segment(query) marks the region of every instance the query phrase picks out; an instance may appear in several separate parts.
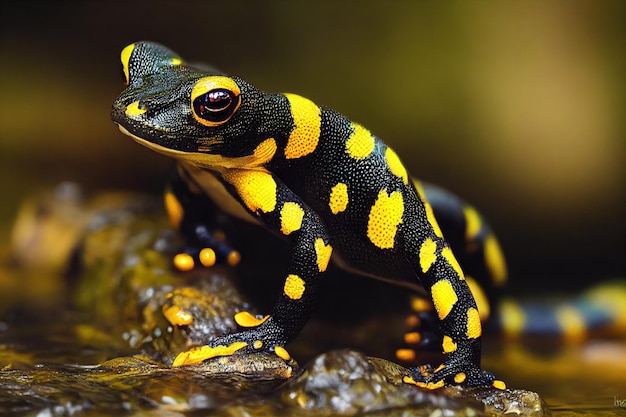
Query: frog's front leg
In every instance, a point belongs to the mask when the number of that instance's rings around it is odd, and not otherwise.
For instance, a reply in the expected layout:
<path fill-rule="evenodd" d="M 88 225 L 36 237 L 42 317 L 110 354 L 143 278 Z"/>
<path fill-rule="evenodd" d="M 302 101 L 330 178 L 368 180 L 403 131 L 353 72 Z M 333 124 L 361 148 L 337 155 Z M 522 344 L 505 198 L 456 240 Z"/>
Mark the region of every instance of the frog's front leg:
<path fill-rule="evenodd" d="M 189 175 L 181 166 L 177 165 L 173 172 L 164 196 L 164 201 L 170 224 L 181 232 L 186 238 L 186 247 L 174 257 L 174 266 L 181 271 L 187 271 L 197 266 L 210 267 L 217 263 L 226 263 L 233 266 L 239 262 L 240 254 L 230 246 L 222 232 L 218 230 L 216 222 L 212 221 L 220 211 L 214 202 L 196 185 L 192 181 Z"/>
<path fill-rule="evenodd" d="M 282 290 L 270 316 L 260 318 L 244 312 L 238 313 L 234 319 L 245 330 L 210 341 L 208 346 L 182 353 L 174 360 L 174 365 L 180 365 L 200 362 L 211 357 L 258 351 L 272 351 L 285 360 L 290 358 L 284 346 L 297 336 L 309 317 L 316 297 L 319 277 L 326 269 L 332 254 L 332 249 L 326 229 L 316 213 L 276 177 L 264 170 L 227 169 L 222 175 L 233 195 L 239 199 L 244 207 L 269 229 L 288 238 L 293 243 L 293 254 Z"/>

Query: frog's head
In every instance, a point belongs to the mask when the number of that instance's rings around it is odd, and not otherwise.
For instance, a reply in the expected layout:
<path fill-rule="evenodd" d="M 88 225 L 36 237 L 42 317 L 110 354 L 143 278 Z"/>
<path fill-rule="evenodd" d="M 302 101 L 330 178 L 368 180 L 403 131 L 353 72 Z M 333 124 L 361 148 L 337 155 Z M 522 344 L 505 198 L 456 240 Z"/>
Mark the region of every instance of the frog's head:
<path fill-rule="evenodd" d="M 264 96 L 255 88 L 239 78 L 227 76 L 214 69 L 189 65 L 173 52 L 161 45 L 149 42 L 138 42 L 125 47 L 120 55 L 127 87 L 113 103 L 112 120 L 119 125 L 120 130 L 142 144 L 159 152 L 196 165 L 206 167 L 238 167 L 259 165 L 258 156 L 251 158 L 265 137 L 259 135 L 258 118 L 253 117 Z"/>

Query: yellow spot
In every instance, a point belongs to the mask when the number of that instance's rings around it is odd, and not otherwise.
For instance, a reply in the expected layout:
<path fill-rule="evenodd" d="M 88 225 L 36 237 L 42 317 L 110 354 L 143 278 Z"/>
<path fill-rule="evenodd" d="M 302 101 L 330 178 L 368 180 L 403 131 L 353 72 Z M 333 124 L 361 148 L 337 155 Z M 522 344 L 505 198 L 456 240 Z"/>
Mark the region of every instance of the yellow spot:
<path fill-rule="evenodd" d="M 474 308 L 469 308 L 467 312 L 467 336 L 469 339 L 473 339 L 477 338 L 481 336 L 482 332 L 480 317 L 478 310 Z"/>
<path fill-rule="evenodd" d="M 461 372 L 462 373 L 457 373 L 454 377 L 454 379 L 455 383 L 459 384 L 463 383 L 466 379 L 466 374 Z"/>
<path fill-rule="evenodd" d="M 275 346 L 274 349 L 275 354 L 282 359 L 286 361 L 290 360 L 291 359 L 290 355 L 285 348 L 284 348 L 280 346 Z"/>
<path fill-rule="evenodd" d="M 431 293 L 436 310 L 440 319 L 441 320 L 445 319 L 452 309 L 458 298 L 450 282 L 446 279 L 442 279 L 433 284 L 431 288 Z"/>
<path fill-rule="evenodd" d="M 259 210 L 266 213 L 271 212 L 275 209 L 276 205 L 277 191 L 277 185 L 271 174 L 265 171 L 259 170 L 230 169 L 223 173 L 224 179 L 234 186 L 238 194 L 246 206 L 251 212 L 255 213 Z"/>
<path fill-rule="evenodd" d="M 174 264 L 177 269 L 184 272 L 192 270 L 194 267 L 194 260 L 192 256 L 188 254 L 184 253 L 180 253 L 175 255 L 173 259 Z"/>
<path fill-rule="evenodd" d="M 178 228 L 182 221 L 184 214 L 184 210 L 178 199 L 176 197 L 169 189 L 164 195 L 164 203 L 169 222 L 172 227 Z"/>
<path fill-rule="evenodd" d="M 432 207 L 427 199 L 424 191 L 423 186 L 420 181 L 414 179 L 413 183 L 416 191 L 424 207 L 426 214 L 427 218 L 437 237 L 443 238 L 443 234 L 434 215 Z"/>
<path fill-rule="evenodd" d="M 430 238 L 429 238 L 424 241 L 420 247 L 420 254 L 419 252 L 420 260 L 420 267 L 422 268 L 422 272 L 426 273 L 435 262 L 437 259 L 437 243 Z"/>
<path fill-rule="evenodd" d="M 411 306 L 412 310 L 419 313 L 420 312 L 432 311 L 433 306 L 431 302 L 421 297 L 416 296 L 412 298 L 411 302 Z"/>
<path fill-rule="evenodd" d="M 408 376 L 404 376 L 403 378 L 403 382 L 408 384 L 417 385 L 417 383 L 412 377 Z"/>
<path fill-rule="evenodd" d="M 474 208 L 470 206 L 463 207 L 463 211 L 466 222 L 465 238 L 467 241 L 471 241 L 475 239 L 477 235 L 480 231 L 482 226 L 480 216 Z"/>
<path fill-rule="evenodd" d="M 270 161 L 274 156 L 277 149 L 276 142 L 274 138 L 268 138 L 262 142 L 257 146 L 253 152 L 253 158 L 257 161 L 258 165 L 262 165 Z"/>
<path fill-rule="evenodd" d="M 211 248 L 204 248 L 200 251 L 199 255 L 199 259 L 202 265 L 206 267 L 211 267 L 215 265 L 216 261 L 216 256 L 215 251 Z"/>
<path fill-rule="evenodd" d="M 432 372 L 435 373 L 439 372 L 445 368 L 445 365 L 443 364 L 441 364 Z"/>
<path fill-rule="evenodd" d="M 305 290 L 305 284 L 303 280 L 298 276 L 291 273 L 287 278 L 284 284 L 284 288 L 283 288 L 285 295 L 291 299 L 296 300 L 301 298 Z"/>
<path fill-rule="evenodd" d="M 270 316 L 268 315 L 260 318 L 246 311 L 242 311 L 235 314 L 234 317 L 235 321 L 239 326 L 244 327 L 256 327 L 260 325 L 266 321 Z"/>
<path fill-rule="evenodd" d="M 317 238 L 314 243 L 314 247 L 316 254 L 318 269 L 321 273 L 325 271 L 332 255 L 332 247 L 329 243 L 327 246 L 322 238 Z"/>
<path fill-rule="evenodd" d="M 524 313 L 517 303 L 509 299 L 505 299 L 500 302 L 499 310 L 503 331 L 510 337 L 517 337 L 523 330 L 526 318 Z"/>
<path fill-rule="evenodd" d="M 442 348 L 444 353 L 450 353 L 456 351 L 457 347 L 457 345 L 450 336 L 444 335 L 443 337 Z"/>
<path fill-rule="evenodd" d="M 506 385 L 503 381 L 499 380 L 494 380 L 492 384 L 493 387 L 497 389 L 504 390 L 506 389 Z"/>
<path fill-rule="evenodd" d="M 284 152 L 286 159 L 293 159 L 302 157 L 314 152 L 318 144 L 321 130 L 321 109 L 311 101 L 298 95 L 292 94 L 284 94 L 290 104 L 291 113 L 293 120 L 295 126 L 288 139 L 287 145 L 285 147 Z"/>
<path fill-rule="evenodd" d="M 285 202 L 283 205 L 280 213 L 281 217 L 281 231 L 284 235 L 288 235 L 295 231 L 299 230 L 301 227 L 304 214 L 304 210 L 302 208 L 298 203 L 292 202 Z"/>
<path fill-rule="evenodd" d="M 581 312 L 574 308 L 569 306 L 561 306 L 556 309 L 555 316 L 562 330 L 566 340 L 569 342 L 577 342 L 585 338 L 586 330 L 585 321 Z"/>
<path fill-rule="evenodd" d="M 496 286 L 503 286 L 507 278 L 507 268 L 505 259 L 500 246 L 494 234 L 490 234 L 485 240 L 484 246 L 485 262 L 489 271 L 493 281 Z"/>
<path fill-rule="evenodd" d="M 488 297 L 487 297 L 479 283 L 470 276 L 466 276 L 466 282 L 468 285 L 476 302 L 480 316 L 481 321 L 484 322 L 489 318 L 490 314 L 490 307 Z"/>
<path fill-rule="evenodd" d="M 193 321 L 193 316 L 189 313 L 183 310 L 178 306 L 175 305 L 170 307 L 163 306 L 163 313 L 168 322 L 174 325 L 179 326 L 183 326 L 190 325 Z"/>
<path fill-rule="evenodd" d="M 401 361 L 410 362 L 412 362 L 416 360 L 416 353 L 414 350 L 410 349 L 397 349 L 396 352 L 396 358 Z"/>
<path fill-rule="evenodd" d="M 329 201 L 329 207 L 332 213 L 335 214 L 345 211 L 349 201 L 347 185 L 340 182 L 331 188 L 331 191 Z"/>
<path fill-rule="evenodd" d="M 409 384 L 411 384 L 424 389 L 433 390 L 441 388 L 445 385 L 444 380 L 440 380 L 436 383 L 432 382 L 424 383 L 426 382 L 418 382 L 416 381 L 412 378 L 408 376 L 404 376 L 403 378 L 403 382 Z"/>
<path fill-rule="evenodd" d="M 404 335 L 404 342 L 407 344 L 418 344 L 421 340 L 421 334 L 418 332 L 409 332 Z"/>
<path fill-rule="evenodd" d="M 147 111 L 146 107 L 140 107 L 139 105 L 140 101 L 135 101 L 127 106 L 125 112 L 126 116 L 130 118 L 135 118 L 143 114 Z"/>
<path fill-rule="evenodd" d="M 257 350 L 262 348 L 263 344 L 264 343 L 260 340 L 255 340 L 257 341 L 253 342 L 253 348 Z"/>
<path fill-rule="evenodd" d="M 374 148 L 375 144 L 374 138 L 370 132 L 359 124 L 351 123 L 352 132 L 346 143 L 346 151 L 350 157 L 357 160 L 361 160 L 370 155 Z"/>
<path fill-rule="evenodd" d="M 172 58 L 170 62 L 170 64 L 174 66 L 178 66 L 182 64 L 183 63 L 182 59 L 178 58 Z"/>
<path fill-rule="evenodd" d="M 459 278 L 463 280 L 464 279 L 464 274 L 459 264 L 450 247 L 447 246 L 442 249 L 441 254 L 444 259 L 450 264 L 457 274 Z"/>
<path fill-rule="evenodd" d="M 401 192 L 395 191 L 388 195 L 386 189 L 382 189 L 379 193 L 376 200 L 369 213 L 367 235 L 370 241 L 376 246 L 382 249 L 394 248 L 394 242 L 398 227 L 402 221 L 402 217 L 404 210 L 404 202 Z"/>
<path fill-rule="evenodd" d="M 241 259 L 241 254 L 237 251 L 232 250 L 227 256 L 227 264 L 232 267 L 238 265 Z"/>
<path fill-rule="evenodd" d="M 404 184 L 408 184 L 408 175 L 406 169 L 400 160 L 397 154 L 391 148 L 387 148 L 385 155 L 388 166 L 392 174 L 402 179 Z"/>
<path fill-rule="evenodd" d="M 421 321 L 418 316 L 414 315 L 409 315 L 411 316 L 406 317 L 405 322 L 405 326 L 408 328 L 414 328 L 420 325 Z"/>
<path fill-rule="evenodd" d="M 173 367 L 185 365 L 198 364 L 203 362 L 204 360 L 220 356 L 228 356 L 233 354 L 237 351 L 249 345 L 244 342 L 235 342 L 228 346 L 221 345 L 216 347 L 204 346 L 192 349 L 181 353 L 177 355 L 172 365 Z"/>
<path fill-rule="evenodd" d="M 135 47 L 135 44 L 131 44 L 127 46 L 121 51 L 121 55 L 120 57 L 122 64 L 126 82 L 127 86 L 129 83 L 129 61 L 132 53 Z"/>

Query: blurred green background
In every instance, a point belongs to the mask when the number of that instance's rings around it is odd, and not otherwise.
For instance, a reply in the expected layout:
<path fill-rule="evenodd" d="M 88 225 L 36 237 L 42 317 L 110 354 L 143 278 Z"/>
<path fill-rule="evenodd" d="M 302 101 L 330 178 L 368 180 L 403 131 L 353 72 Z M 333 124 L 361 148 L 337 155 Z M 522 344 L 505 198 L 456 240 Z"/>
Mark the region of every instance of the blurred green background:
<path fill-rule="evenodd" d="M 445 186 L 476 205 L 490 220 L 499 235 L 510 264 L 513 289 L 537 292 L 528 282 L 540 282 L 543 288 L 555 288 L 565 282 L 574 289 L 587 282 L 624 275 L 626 252 L 624 165 L 626 161 L 625 116 L 626 1 L 499 2 L 325 1 L 310 2 L 266 1 L 139 2 L 5 1 L 0 7 L 0 236 L 5 243 L 19 202 L 27 195 L 65 180 L 76 180 L 90 190 L 121 188 L 159 192 L 166 179 L 171 161 L 137 145 L 119 132 L 109 118 L 110 104 L 123 88 L 118 54 L 125 45 L 141 39 L 162 42 L 190 61 L 203 61 L 244 78 L 266 91 L 294 91 L 339 111 L 369 128 L 398 151 L 414 176 Z"/>

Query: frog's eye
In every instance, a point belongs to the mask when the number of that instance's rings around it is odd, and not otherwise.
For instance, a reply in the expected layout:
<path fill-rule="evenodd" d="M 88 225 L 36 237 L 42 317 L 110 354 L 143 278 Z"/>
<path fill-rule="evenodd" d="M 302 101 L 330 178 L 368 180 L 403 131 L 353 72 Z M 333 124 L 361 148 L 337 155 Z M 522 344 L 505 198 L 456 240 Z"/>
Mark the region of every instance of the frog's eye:
<path fill-rule="evenodd" d="M 198 81 L 192 90 L 191 96 L 192 104 L 192 111 L 193 115 L 197 121 L 207 126 L 217 126 L 224 123 L 230 119 L 239 107 L 241 101 L 240 90 L 236 83 L 231 78 L 220 76 L 206 77 Z"/>
<path fill-rule="evenodd" d="M 193 102 L 194 113 L 200 118 L 207 122 L 214 124 L 223 123 L 231 117 L 239 103 L 239 96 L 237 96 L 231 91 L 222 88 L 212 90 L 196 98 Z"/>

